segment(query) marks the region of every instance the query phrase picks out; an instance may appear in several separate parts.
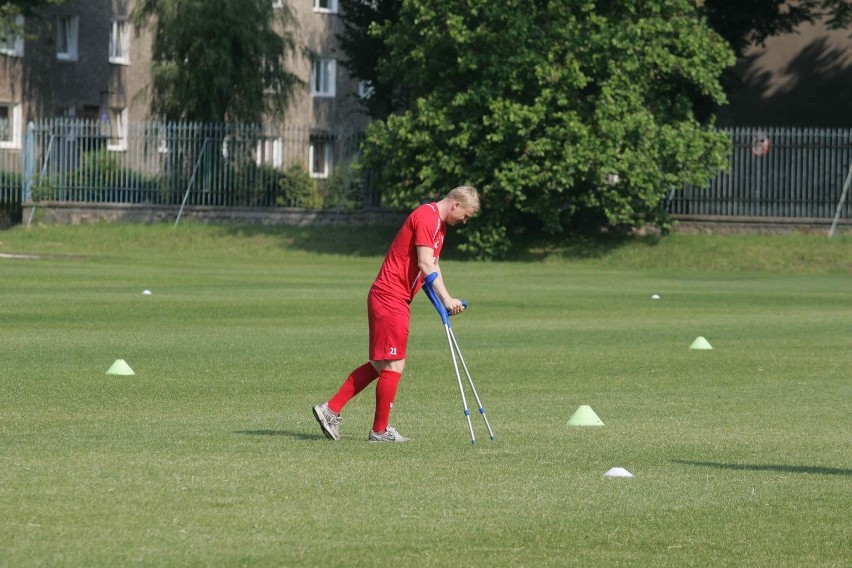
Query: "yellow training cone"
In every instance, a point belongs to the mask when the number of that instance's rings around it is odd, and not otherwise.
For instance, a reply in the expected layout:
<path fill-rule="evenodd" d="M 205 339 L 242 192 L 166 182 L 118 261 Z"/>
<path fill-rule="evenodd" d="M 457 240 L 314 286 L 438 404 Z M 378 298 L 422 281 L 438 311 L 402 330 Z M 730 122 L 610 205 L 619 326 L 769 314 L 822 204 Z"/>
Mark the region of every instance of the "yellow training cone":
<path fill-rule="evenodd" d="M 699 336 L 699 337 L 695 339 L 689 348 L 691 349 L 704 350 L 712 350 L 713 348 L 707 340 L 703 337 Z"/>
<path fill-rule="evenodd" d="M 119 375 L 135 375 L 134 371 L 131 368 L 123 359 L 117 359 L 110 367 L 106 372 L 106 374 Z"/>
<path fill-rule="evenodd" d="M 568 421 L 568 425 L 575 426 L 603 426 L 604 424 L 591 407 L 587 405 L 581 405 L 575 412 Z"/>

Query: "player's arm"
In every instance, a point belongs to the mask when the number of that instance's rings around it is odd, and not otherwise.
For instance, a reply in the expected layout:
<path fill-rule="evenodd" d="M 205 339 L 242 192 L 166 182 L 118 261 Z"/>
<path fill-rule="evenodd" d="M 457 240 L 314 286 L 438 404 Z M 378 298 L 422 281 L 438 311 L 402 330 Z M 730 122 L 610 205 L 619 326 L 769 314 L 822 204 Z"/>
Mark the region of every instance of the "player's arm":
<path fill-rule="evenodd" d="M 438 263 L 434 257 L 433 248 L 426 246 L 416 246 L 417 254 L 418 266 L 423 275 L 428 275 L 437 271 L 438 277 L 432 282 L 432 287 L 438 297 L 444 306 L 451 315 L 455 315 L 459 313 L 464 309 L 461 300 L 451 297 L 444 284 Z"/>

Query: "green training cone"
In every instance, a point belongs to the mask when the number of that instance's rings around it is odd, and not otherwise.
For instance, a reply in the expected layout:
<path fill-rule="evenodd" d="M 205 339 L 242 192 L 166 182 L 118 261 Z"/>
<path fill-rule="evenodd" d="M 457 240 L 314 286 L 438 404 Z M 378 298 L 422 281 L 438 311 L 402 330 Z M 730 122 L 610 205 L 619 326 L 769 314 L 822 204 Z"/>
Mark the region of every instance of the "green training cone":
<path fill-rule="evenodd" d="M 117 359 L 110 367 L 106 372 L 106 374 L 119 375 L 135 375 L 134 371 L 131 368 L 123 359 Z"/>
<path fill-rule="evenodd" d="M 581 405 L 568 420 L 568 425 L 575 426 L 603 426 L 604 424 L 591 407 L 587 405 Z"/>
<path fill-rule="evenodd" d="M 704 337 L 700 336 L 695 339 L 689 348 L 691 349 L 706 350 L 712 350 L 713 348 L 707 340 Z"/>

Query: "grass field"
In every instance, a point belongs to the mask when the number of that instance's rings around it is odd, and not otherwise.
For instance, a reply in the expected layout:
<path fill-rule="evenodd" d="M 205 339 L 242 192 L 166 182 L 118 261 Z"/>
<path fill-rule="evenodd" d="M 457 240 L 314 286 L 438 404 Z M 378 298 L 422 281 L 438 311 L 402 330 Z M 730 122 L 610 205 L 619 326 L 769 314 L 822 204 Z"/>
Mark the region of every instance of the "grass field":
<path fill-rule="evenodd" d="M 674 236 L 664 239 L 577 242 L 525 251 L 515 262 L 482 263 L 447 260 L 441 263 L 449 289 L 470 301 L 471 310 L 454 320 L 454 329 L 498 438 L 490 442 L 478 413 L 473 418 L 480 442 L 471 446 L 440 321 L 422 294 L 414 303 L 409 360 L 390 422 L 415 442 L 390 446 L 365 442 L 372 418 L 372 388 L 346 406 L 340 443 L 322 438 L 309 408 L 331 396 L 350 370 L 364 361 L 366 346 L 365 296 L 393 230 L 315 229 L 103 224 L 17 228 L 0 235 L 0 566 L 693 566 L 849 566 L 852 546 L 852 239 L 820 236 Z M 589 404 L 606 424 L 602 427 L 572 427 L 566 421 L 581 404 Z M 136 371 L 134 376 L 106 375 L 107 367 L 121 357 Z M 618 465 L 635 474 L 633 479 L 604 479 L 601 473 Z M 701 352 L 687 348 L 696 337 L 705 336 L 715 349 Z"/>

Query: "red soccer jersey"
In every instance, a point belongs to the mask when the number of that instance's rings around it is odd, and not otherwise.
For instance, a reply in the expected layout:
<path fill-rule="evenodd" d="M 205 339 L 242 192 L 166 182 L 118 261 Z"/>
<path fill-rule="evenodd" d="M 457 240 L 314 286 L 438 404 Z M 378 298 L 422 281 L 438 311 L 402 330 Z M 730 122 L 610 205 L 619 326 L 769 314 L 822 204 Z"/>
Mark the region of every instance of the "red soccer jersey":
<path fill-rule="evenodd" d="M 384 293 L 410 302 L 422 285 L 425 276 L 418 267 L 417 254 L 417 246 L 426 246 L 433 249 L 434 260 L 437 261 L 441 251 L 447 229 L 445 224 L 441 221 L 437 205 L 433 203 L 421 205 L 410 214 L 395 237 L 373 284 L 374 288 Z"/>

